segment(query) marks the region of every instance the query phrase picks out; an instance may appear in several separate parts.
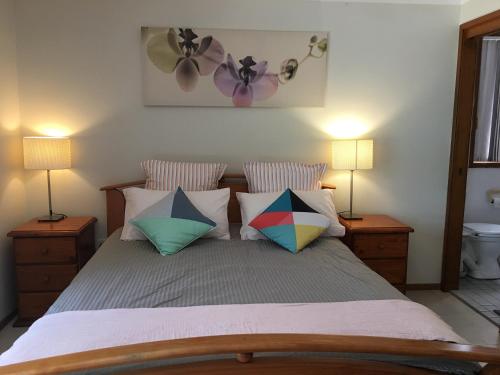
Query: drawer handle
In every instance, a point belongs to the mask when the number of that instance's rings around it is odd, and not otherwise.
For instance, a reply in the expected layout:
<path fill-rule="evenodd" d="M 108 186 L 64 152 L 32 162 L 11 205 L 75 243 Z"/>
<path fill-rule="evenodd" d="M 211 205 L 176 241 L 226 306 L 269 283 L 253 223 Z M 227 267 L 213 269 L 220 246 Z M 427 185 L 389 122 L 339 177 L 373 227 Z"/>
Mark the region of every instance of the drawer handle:
<path fill-rule="evenodd" d="M 379 243 L 378 248 L 381 250 L 385 249 L 385 245 L 384 244 L 380 244 Z"/>
<path fill-rule="evenodd" d="M 48 283 L 50 280 L 50 276 L 48 275 L 44 275 L 44 277 L 42 279 L 44 283 Z"/>
<path fill-rule="evenodd" d="M 41 252 L 43 255 L 47 255 L 49 251 L 49 249 L 47 248 L 44 248 L 44 250 L 43 248 Z"/>

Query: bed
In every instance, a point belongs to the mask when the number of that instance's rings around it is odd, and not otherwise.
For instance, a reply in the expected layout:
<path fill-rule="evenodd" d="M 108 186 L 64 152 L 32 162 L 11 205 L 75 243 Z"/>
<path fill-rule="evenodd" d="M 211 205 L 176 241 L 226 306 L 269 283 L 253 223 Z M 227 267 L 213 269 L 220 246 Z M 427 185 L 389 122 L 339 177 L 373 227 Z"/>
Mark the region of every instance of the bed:
<path fill-rule="evenodd" d="M 271 241 L 254 241 L 202 239 L 174 256 L 160 257 L 149 242 L 141 241 L 125 242 L 119 240 L 125 205 L 122 189 L 131 186 L 142 186 L 142 180 L 103 188 L 107 196 L 107 223 L 109 237 L 83 269 L 42 318 L 5 353 L 0 356 L 0 373 L 8 373 L 127 372 L 180 374 L 201 373 L 295 374 L 304 373 L 389 373 L 412 374 L 442 373 L 465 374 L 491 374 L 500 372 L 500 354 L 497 348 L 478 347 L 469 345 L 428 309 L 411 301 L 366 266 L 337 238 L 320 238 L 297 256 L 281 250 Z M 230 187 L 232 194 L 228 210 L 230 221 L 236 224 L 240 219 L 235 192 L 247 190 L 244 179 L 237 175 L 224 176 L 220 187 Z M 483 369 L 476 362 L 489 363 Z"/>

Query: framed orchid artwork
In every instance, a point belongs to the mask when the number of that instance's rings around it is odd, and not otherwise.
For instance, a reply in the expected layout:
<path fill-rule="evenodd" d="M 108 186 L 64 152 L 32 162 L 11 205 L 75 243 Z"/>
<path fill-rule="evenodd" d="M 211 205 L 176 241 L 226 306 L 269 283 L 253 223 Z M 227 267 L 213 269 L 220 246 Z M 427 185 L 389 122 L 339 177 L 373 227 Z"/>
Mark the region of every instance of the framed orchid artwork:
<path fill-rule="evenodd" d="M 208 29 L 169 27 L 142 27 L 143 87 L 144 104 L 150 106 L 199 106 L 222 107 L 313 107 L 323 106 L 327 79 L 327 62 L 328 34 L 324 32 L 296 32 Z"/>

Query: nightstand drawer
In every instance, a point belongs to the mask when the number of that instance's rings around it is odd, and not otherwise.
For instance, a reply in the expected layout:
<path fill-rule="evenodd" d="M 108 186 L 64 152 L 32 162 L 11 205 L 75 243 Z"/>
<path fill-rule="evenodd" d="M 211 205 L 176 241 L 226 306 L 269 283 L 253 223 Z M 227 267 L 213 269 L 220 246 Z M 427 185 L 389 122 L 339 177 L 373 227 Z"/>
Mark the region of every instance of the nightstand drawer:
<path fill-rule="evenodd" d="M 400 259 L 367 259 L 362 261 L 367 265 L 374 271 L 387 280 L 391 284 L 406 284 L 406 261 L 405 257 Z"/>
<path fill-rule="evenodd" d="M 44 314 L 57 298 L 60 294 L 60 292 L 51 292 L 49 293 L 19 293 L 18 298 L 18 308 L 19 310 L 18 314 L 20 319 L 36 319 L 40 317 Z"/>
<path fill-rule="evenodd" d="M 72 263 L 76 261 L 76 242 L 74 237 L 52 237 L 50 238 L 15 238 L 14 243 L 16 263 L 19 264 L 35 264 L 58 263 Z"/>
<path fill-rule="evenodd" d="M 408 240 L 408 234 L 355 234 L 353 241 L 353 251 L 359 258 L 364 259 L 389 258 L 398 258 L 407 256 Z"/>
<path fill-rule="evenodd" d="M 77 273 L 77 265 L 40 265 L 32 266 L 16 266 L 17 276 L 17 287 L 20 292 L 51 291 L 61 291 L 67 287 Z"/>
<path fill-rule="evenodd" d="M 17 282 L 18 317 L 14 325 L 16 327 L 29 325 L 35 320 L 42 316 L 65 288 L 69 285 L 78 272 L 95 252 L 95 218 L 87 216 L 67 217 L 57 222 L 40 222 L 37 217 L 9 231 L 8 236 L 13 238 L 14 246 L 16 276 Z"/>

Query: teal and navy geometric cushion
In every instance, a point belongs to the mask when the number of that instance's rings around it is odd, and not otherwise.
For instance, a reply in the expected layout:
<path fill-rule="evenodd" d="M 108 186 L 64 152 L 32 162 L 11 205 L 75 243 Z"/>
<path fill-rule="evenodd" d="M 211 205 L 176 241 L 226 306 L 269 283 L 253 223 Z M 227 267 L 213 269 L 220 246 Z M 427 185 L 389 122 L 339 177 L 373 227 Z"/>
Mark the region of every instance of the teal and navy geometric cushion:
<path fill-rule="evenodd" d="M 216 223 L 206 217 L 194 206 L 180 187 L 175 192 L 171 192 L 157 203 L 147 208 L 130 222 L 143 233 L 153 244 L 162 255 L 174 254 L 216 227 Z"/>
<path fill-rule="evenodd" d="M 330 221 L 327 217 L 319 213 L 310 207 L 288 188 L 287 190 L 259 215 L 248 224 L 258 230 L 267 237 L 293 253 L 297 253 L 318 237 L 329 227 Z"/>

